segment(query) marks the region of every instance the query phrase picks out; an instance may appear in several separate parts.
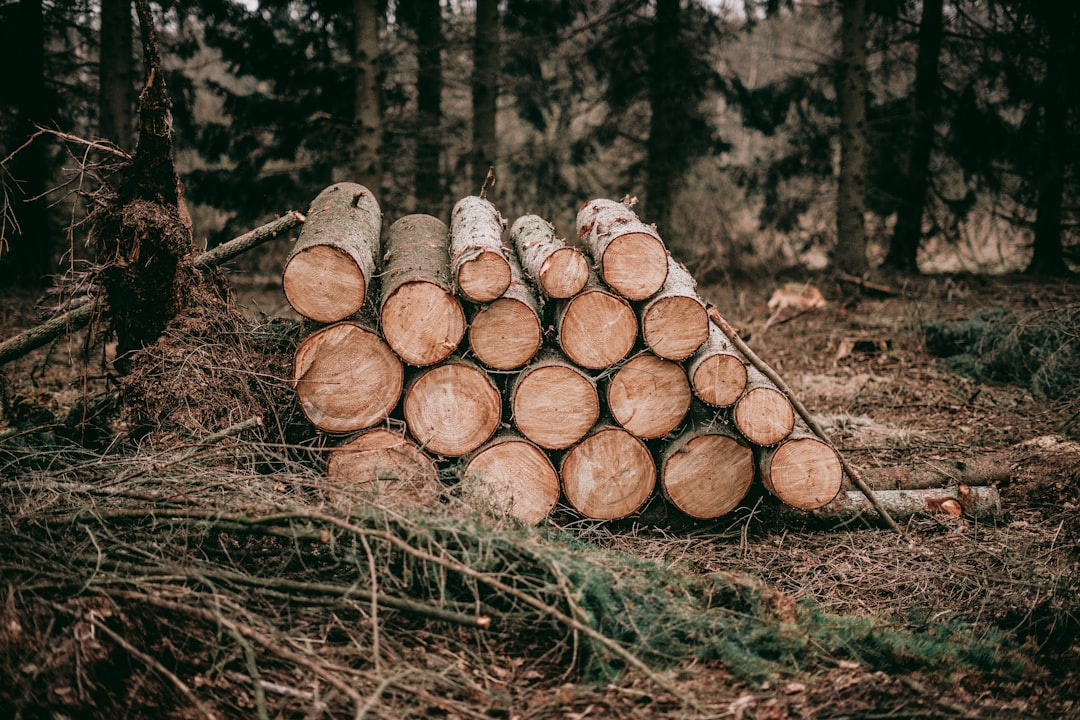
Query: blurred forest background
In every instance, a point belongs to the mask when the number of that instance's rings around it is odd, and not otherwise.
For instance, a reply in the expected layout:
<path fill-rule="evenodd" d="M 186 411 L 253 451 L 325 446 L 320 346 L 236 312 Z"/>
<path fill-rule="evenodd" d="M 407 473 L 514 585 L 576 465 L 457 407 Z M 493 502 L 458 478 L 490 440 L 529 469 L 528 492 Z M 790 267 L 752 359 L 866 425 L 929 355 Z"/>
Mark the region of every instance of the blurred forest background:
<path fill-rule="evenodd" d="M 956 272 L 1065 274 L 1080 261 L 1077 233 L 1080 114 L 1080 6 L 1070 2 L 935 0 L 708 1 L 704 0 L 208 0 L 156 6 L 173 107 L 178 165 L 197 240 L 213 246 L 289 209 L 304 210 L 320 189 L 337 180 L 359 181 L 376 191 L 387 223 L 409 212 L 426 212 L 445 218 L 458 197 L 477 193 L 491 165 L 498 180 L 488 195 L 510 221 L 523 213 L 540 213 L 571 238 L 576 208 L 592 197 L 637 196 L 642 220 L 655 223 L 675 255 L 704 279 L 801 267 L 847 271 Z M 39 127 L 134 150 L 135 108 L 143 78 L 130 0 L 2 0 L 0 12 L 0 156 L 3 160 L 0 287 L 39 285 L 84 255 L 79 225 L 113 155 L 49 132 L 27 143 Z"/>

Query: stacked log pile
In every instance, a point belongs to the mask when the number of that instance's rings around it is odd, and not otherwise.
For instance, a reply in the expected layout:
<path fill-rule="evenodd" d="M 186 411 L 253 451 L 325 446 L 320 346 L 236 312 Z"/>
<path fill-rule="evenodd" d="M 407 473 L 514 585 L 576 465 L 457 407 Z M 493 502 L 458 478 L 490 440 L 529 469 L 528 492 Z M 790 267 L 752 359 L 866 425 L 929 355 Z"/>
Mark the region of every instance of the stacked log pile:
<path fill-rule="evenodd" d="M 657 493 L 688 516 L 710 520 L 735 510 L 756 481 L 785 503 L 807 511 L 828 504 L 840 491 L 843 469 L 834 449 L 799 426 L 789 398 L 746 361 L 708 315 L 689 272 L 670 256 L 656 228 L 641 222 L 629 203 L 600 199 L 586 203 L 577 215 L 577 244 L 566 243 L 540 216 L 524 215 L 508 228 L 495 207 L 481 197 L 466 197 L 455 205 L 449 224 L 428 215 L 406 215 L 380 234 L 381 213 L 368 188 L 341 182 L 317 195 L 284 273 L 285 295 L 297 313 L 324 325 L 307 337 L 297 350 L 292 381 L 302 410 L 317 429 L 347 439 L 331 453 L 327 471 L 332 483 L 367 483 L 393 492 L 393 482 L 438 484 L 439 468 L 455 467 L 464 492 L 498 512 L 535 525 L 562 500 L 583 517 L 606 520 L 631 516 Z"/>

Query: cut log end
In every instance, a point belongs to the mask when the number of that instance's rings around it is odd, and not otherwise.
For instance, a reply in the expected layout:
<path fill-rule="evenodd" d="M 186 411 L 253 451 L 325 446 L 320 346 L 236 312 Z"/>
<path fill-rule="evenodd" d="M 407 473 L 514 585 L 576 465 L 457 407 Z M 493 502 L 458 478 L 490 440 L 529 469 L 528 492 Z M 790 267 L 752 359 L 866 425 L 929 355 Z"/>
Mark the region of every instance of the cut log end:
<path fill-rule="evenodd" d="M 691 405 L 691 392 L 688 379 L 681 365 L 644 352 L 630 359 L 617 370 L 611 380 L 607 394 L 608 405 L 615 420 L 624 428 L 638 437 L 648 439 L 663 437 L 675 429 L 685 417 Z"/>
<path fill-rule="evenodd" d="M 833 500 L 841 489 L 843 472 L 839 456 L 828 444 L 813 436 L 793 437 L 775 448 L 764 452 L 760 463 L 763 483 L 779 500 L 792 507 L 807 510 L 819 508 Z"/>
<path fill-rule="evenodd" d="M 404 413 L 407 426 L 412 436 L 426 449 L 435 454 L 450 457 L 462 456 L 478 448 L 492 436 L 500 423 L 502 404 L 499 392 L 486 372 L 471 363 L 459 361 L 449 361 L 423 373 L 415 379 L 406 391 L 404 401 Z"/>
<path fill-rule="evenodd" d="M 443 491 L 434 462 L 414 443 L 399 433 L 381 427 L 366 432 L 337 448 L 330 454 L 327 470 L 332 492 L 337 491 L 345 501 L 357 494 L 383 505 L 398 507 L 427 507 L 436 502 Z"/>
<path fill-rule="evenodd" d="M 601 259 L 601 277 L 617 293 L 630 300 L 643 300 L 655 294 L 663 285 L 668 273 L 667 252 L 662 240 L 645 233 L 629 233 L 614 239 L 606 248 Z"/>
<path fill-rule="evenodd" d="M 700 519 L 712 519 L 720 517 L 734 510 L 748 493 L 753 480 L 755 471 L 752 451 L 746 444 L 726 435 L 702 434 L 672 445 L 666 455 L 661 473 L 662 490 L 667 500 L 686 515 Z"/>
<path fill-rule="evenodd" d="M 735 354 L 719 353 L 704 358 L 693 370 L 690 378 L 695 395 L 705 403 L 719 407 L 730 406 L 737 401 L 745 389 L 747 378 L 747 372 L 745 364 Z"/>
<path fill-rule="evenodd" d="M 539 271 L 539 283 L 542 289 L 547 296 L 554 299 L 563 299 L 572 297 L 583 290 L 589 279 L 589 271 L 588 262 L 583 254 L 579 249 L 572 247 L 564 247 L 554 251 L 543 263 Z"/>
<path fill-rule="evenodd" d="M 282 283 L 287 300 L 297 313 L 314 321 L 324 323 L 333 323 L 352 316 L 363 307 L 366 299 L 367 285 L 364 273 L 350 253 L 329 245 L 312 245 L 291 256 L 284 269 Z"/>
<path fill-rule="evenodd" d="M 747 440 L 760 446 L 770 446 L 780 442 L 792 432 L 795 420 L 794 409 L 784 394 L 775 388 L 759 386 L 746 391 L 735 404 L 733 418 L 735 425 Z"/>
<path fill-rule="evenodd" d="M 474 258 L 461 263 L 457 271 L 456 279 L 458 286 L 465 297 L 477 303 L 485 303 L 490 302 L 502 296 L 511 283 L 511 270 L 508 261 L 500 252 L 483 251 Z"/>
<path fill-rule="evenodd" d="M 656 470 L 653 458 L 643 441 L 621 428 L 606 427 L 598 430 L 570 449 L 563 458 L 561 465 L 563 488 L 567 501 L 584 517 L 600 520 L 612 520 L 626 517 L 640 509 L 651 495 L 656 483 Z"/>
<path fill-rule="evenodd" d="M 563 353 L 570 359 L 583 367 L 593 370 L 608 368 L 626 356 L 633 347 L 637 337 L 637 316 L 625 300 L 602 290 L 587 290 L 567 302 L 559 327 L 558 340 Z"/>
<path fill-rule="evenodd" d="M 556 450 L 566 449 L 583 438 L 598 420 L 600 409 L 599 398 L 595 385 L 579 370 L 567 364 L 551 364 L 524 371 L 515 386 L 511 402 L 514 423 L 520 432 L 531 441 L 544 448 Z"/>
<path fill-rule="evenodd" d="M 681 361 L 691 356 L 709 337 L 709 318 L 702 304 L 692 297 L 675 295 L 658 299 L 649 305 L 642 317 L 642 331 L 644 341 L 655 354 L 666 359 Z"/>
<path fill-rule="evenodd" d="M 537 525 L 554 509 L 560 494 L 559 478 L 553 465 L 545 453 L 530 442 L 517 438 L 498 438 L 476 452 L 469 460 L 464 468 L 463 495 L 467 502 L 497 515 L 508 515 L 530 525 Z"/>
<path fill-rule="evenodd" d="M 487 366 L 497 370 L 508 370 L 522 367 L 538 352 L 543 343 L 542 328 L 535 310 L 519 300 L 505 297 L 496 300 L 481 310 L 474 316 L 469 328 L 470 348 L 479 360 Z"/>
<path fill-rule="evenodd" d="M 423 281 L 403 283 L 384 301 L 381 313 L 381 324 L 384 336 L 392 349 L 406 362 L 415 366 L 428 366 L 445 359 L 457 348 L 464 335 L 466 327 L 465 316 L 459 300 L 439 285 Z"/>

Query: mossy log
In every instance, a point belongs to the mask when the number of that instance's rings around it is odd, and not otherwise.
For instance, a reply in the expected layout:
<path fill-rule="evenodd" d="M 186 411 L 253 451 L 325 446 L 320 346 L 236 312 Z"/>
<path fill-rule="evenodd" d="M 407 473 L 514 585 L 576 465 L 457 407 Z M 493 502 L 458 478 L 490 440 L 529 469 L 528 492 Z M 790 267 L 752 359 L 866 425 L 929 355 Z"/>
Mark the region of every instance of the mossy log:
<path fill-rule="evenodd" d="M 511 414 L 515 426 L 527 438 L 543 448 L 555 450 L 566 449 L 583 438 L 599 419 L 600 409 L 599 395 L 594 381 L 582 370 L 554 351 L 548 349 L 518 375 L 511 388 L 510 395 Z"/>
<path fill-rule="evenodd" d="M 793 431 L 795 420 L 795 413 L 789 398 L 782 392 L 757 369 L 751 366 L 747 370 L 747 383 L 744 391 L 734 405 L 732 418 L 735 425 L 745 438 L 755 445 L 766 446 L 776 445 Z"/>
<path fill-rule="evenodd" d="M 450 250 L 452 276 L 464 297 L 478 303 L 490 302 L 503 295 L 512 280 L 507 251 L 502 245 L 501 238 L 505 223 L 495 206 L 485 199 L 475 196 L 468 196 L 458 201 L 452 211 L 450 230 L 451 235 Z"/>
<path fill-rule="evenodd" d="M 641 313 L 642 338 L 647 346 L 659 357 L 677 361 L 685 360 L 698 350 L 709 337 L 710 322 L 703 302 L 696 292 L 696 281 L 682 264 L 668 256 L 668 270 L 666 280 L 660 290 L 642 306 Z"/>
<path fill-rule="evenodd" d="M 643 441 L 622 428 L 604 423 L 564 454 L 560 467 L 564 493 L 571 506 L 587 519 L 612 520 L 626 517 L 639 510 L 652 494 L 656 484 L 656 468 L 652 455 Z"/>
<path fill-rule="evenodd" d="M 553 510 L 560 496 L 559 477 L 548 455 L 534 444 L 512 433 L 504 433 L 490 441 L 469 456 L 462 467 L 462 496 L 468 502 L 494 514 L 510 516 L 530 525 L 537 525 Z"/>
<path fill-rule="evenodd" d="M 572 298 L 557 302 L 555 313 L 555 326 L 558 343 L 562 351 L 572 362 L 591 370 L 607 369 L 626 356 L 634 346 L 638 333 L 638 319 L 633 309 L 625 299 L 606 290 L 593 273 L 584 290 Z"/>
<path fill-rule="evenodd" d="M 416 507 L 425 507 L 436 500 L 442 491 L 435 462 L 402 432 L 380 427 L 368 430 L 333 450 L 328 458 L 327 475 L 331 491 L 357 491 L 378 501 L 393 504 L 411 504 Z M 345 492 L 347 499 L 353 492 Z"/>
<path fill-rule="evenodd" d="M 680 364 L 659 357 L 649 352 L 642 352 L 629 359 L 615 370 L 608 384 L 606 395 L 607 405 L 613 417 L 619 425 L 640 438 L 651 439 L 662 437 L 673 431 L 683 420 L 690 409 L 692 394 L 685 371 Z"/>
<path fill-rule="evenodd" d="M 470 349 L 483 364 L 496 370 L 508 370 L 520 368 L 536 355 L 543 343 L 543 330 L 540 314 L 540 307 L 533 288 L 524 281 L 517 259 L 511 256 L 508 260 L 511 271 L 512 281 L 502 296 L 479 308 L 473 316 L 468 331 Z"/>
<path fill-rule="evenodd" d="M 742 395 L 746 388 L 748 374 L 746 364 L 725 334 L 715 324 L 709 323 L 709 338 L 690 359 L 687 366 L 687 372 L 695 395 L 704 402 L 712 406 L 723 407 L 733 405 Z"/>
<path fill-rule="evenodd" d="M 664 284 L 668 271 L 667 249 L 654 226 L 643 224 L 628 203 L 602 199 L 588 201 L 579 211 L 576 222 L 578 237 L 593 259 L 602 280 L 618 294 L 631 300 L 643 300 L 655 294 Z"/>
<path fill-rule="evenodd" d="M 466 325 L 465 315 L 460 302 L 454 294 L 449 267 L 449 230 L 443 222 L 429 215 L 418 214 L 401 217 L 389 229 L 385 238 L 385 253 L 382 281 L 380 320 L 383 334 L 392 349 L 407 363 L 417 366 L 428 366 L 447 358 L 456 350 L 465 333 Z"/>
<path fill-rule="evenodd" d="M 589 265 L 584 253 L 578 248 L 566 244 L 565 240 L 556 236 L 552 225 L 538 215 L 525 215 L 517 219 L 510 229 L 510 240 L 517 253 L 526 277 L 547 297 L 553 299 L 563 299 L 573 297 L 584 288 L 589 278 Z"/>
<path fill-rule="evenodd" d="M 382 216 L 377 200 L 367 188 L 355 183 L 338 183 L 325 189 L 312 201 L 306 221 L 292 250 L 285 262 L 282 284 L 288 302 L 300 315 L 322 323 L 331 323 L 351 317 L 364 306 L 380 253 L 380 239 Z"/>
<path fill-rule="evenodd" d="M 838 454 L 830 445 L 807 431 L 800 430 L 793 433 L 775 447 L 759 449 L 758 465 L 763 485 L 775 496 L 785 504 L 798 509 L 810 510 L 824 506 L 836 497 L 842 487 L 843 471 Z"/>
<path fill-rule="evenodd" d="M 694 426 L 668 443 L 659 454 L 661 490 L 668 502 L 690 517 L 713 520 L 734 510 L 748 493 L 755 475 L 754 455 L 750 447 L 732 427 L 721 422 Z"/>
<path fill-rule="evenodd" d="M 500 393 L 489 375 L 476 364 L 456 357 L 423 371 L 410 382 L 405 392 L 403 406 L 405 421 L 411 435 L 429 452 L 448 457 L 460 457 L 477 449 L 492 436 L 500 424 L 502 405 Z"/>

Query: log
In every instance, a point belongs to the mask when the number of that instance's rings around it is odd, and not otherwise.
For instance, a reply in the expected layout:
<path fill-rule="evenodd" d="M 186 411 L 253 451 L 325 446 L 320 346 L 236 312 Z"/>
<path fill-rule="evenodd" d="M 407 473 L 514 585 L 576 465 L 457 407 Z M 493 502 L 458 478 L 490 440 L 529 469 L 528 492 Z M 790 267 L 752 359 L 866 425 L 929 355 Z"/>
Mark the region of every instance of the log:
<path fill-rule="evenodd" d="M 370 324 L 360 321 L 346 321 L 323 328 L 304 339 L 296 350 L 293 367 L 292 384 L 304 414 L 315 427 L 330 433 L 348 433 L 370 427 L 386 419 L 400 399 L 404 374 L 401 362 Z"/>
<path fill-rule="evenodd" d="M 543 448 L 554 450 L 566 449 L 582 439 L 597 422 L 600 412 L 599 395 L 594 381 L 579 368 L 554 351 L 547 351 L 520 373 L 511 387 L 510 403 L 513 422 L 522 435 Z"/>
<path fill-rule="evenodd" d="M 588 201 L 578 212 L 576 225 L 579 239 L 591 256 L 603 281 L 617 293 L 631 300 L 645 300 L 663 287 L 668 271 L 667 250 L 655 227 L 642 223 L 631 208 L 628 201 L 620 202 L 604 199 Z"/>
<path fill-rule="evenodd" d="M 943 515 L 976 519 L 985 519 L 999 516 L 1002 509 L 999 491 L 994 486 L 976 486 L 961 485 L 944 488 L 905 490 L 879 490 L 875 492 L 876 498 L 894 520 L 908 520 L 917 516 Z M 807 512 L 785 507 L 781 512 L 781 517 L 790 521 L 804 520 L 812 518 L 833 524 L 846 524 L 856 520 L 872 523 L 882 517 L 862 491 L 845 491 L 840 493 L 830 503 Z"/>
<path fill-rule="evenodd" d="M 365 187 L 355 183 L 338 183 L 325 189 L 312 201 L 306 221 L 292 250 L 285 262 L 282 284 L 288 302 L 300 315 L 322 323 L 332 323 L 351 317 L 364 306 L 380 252 L 380 239 L 382 214 L 374 195 Z"/>
<path fill-rule="evenodd" d="M 389 229 L 385 238 L 385 262 L 383 267 L 380 321 L 383 334 L 392 349 L 407 363 L 417 366 L 429 366 L 447 358 L 456 350 L 464 335 L 466 327 L 465 314 L 453 290 L 449 267 L 449 232 L 445 224 L 430 215 L 415 214 L 400 218 Z"/>
<path fill-rule="evenodd" d="M 672 361 L 661 358 L 649 352 L 641 352 L 623 363 L 613 374 L 607 388 L 606 397 L 609 410 L 618 424 L 639 438 L 648 439 L 663 437 L 671 432 L 682 422 L 690 408 L 692 395 L 688 379 L 682 366 Z"/>
<path fill-rule="evenodd" d="M 596 370 L 609 368 L 627 355 L 635 344 L 638 332 L 638 319 L 633 309 L 625 299 L 604 289 L 593 274 L 584 290 L 572 298 L 558 302 L 555 313 L 555 326 L 558 343 L 563 353 L 573 362 L 587 369 Z"/>
<path fill-rule="evenodd" d="M 756 445 L 769 446 L 777 444 L 791 433 L 794 427 L 795 414 L 791 403 L 786 396 L 759 371 L 752 366 L 747 368 L 747 381 L 745 390 L 734 405 L 733 414 L 734 424 L 747 440 Z"/>
<path fill-rule="evenodd" d="M 643 441 L 622 428 L 610 425 L 602 424 L 564 455 L 560 467 L 564 493 L 571 506 L 586 518 L 601 520 L 613 520 L 626 517 L 642 508 L 656 486 L 656 470 L 653 458 Z"/>
<path fill-rule="evenodd" d="M 841 489 L 843 477 L 843 470 L 838 453 L 829 444 L 807 431 L 797 431 L 775 447 L 764 448 L 759 451 L 758 464 L 763 486 L 785 504 L 798 509 L 809 510 L 821 507 L 833 500 Z"/>
<path fill-rule="evenodd" d="M 545 452 L 532 443 L 512 433 L 506 433 L 495 438 L 470 455 L 463 468 L 462 494 L 466 502 L 499 516 L 511 516 L 529 525 L 537 525 L 553 511 L 560 495 L 560 484 L 556 470 Z"/>
<path fill-rule="evenodd" d="M 726 407 L 734 404 L 746 389 L 747 377 L 747 366 L 726 336 L 716 325 L 709 323 L 709 337 L 699 350 L 692 356 L 686 367 L 694 394 L 702 401 L 715 407 Z"/>
<path fill-rule="evenodd" d="M 330 454 L 327 467 L 327 476 L 332 490 L 357 490 L 380 501 L 409 505 L 419 508 L 431 506 L 444 492 L 438 477 L 438 471 L 432 459 L 402 432 L 380 427 L 369 430 L 334 449 Z"/>
<path fill-rule="evenodd" d="M 490 302 L 503 295 L 512 279 L 507 253 L 501 242 L 501 235 L 506 224 L 493 204 L 485 199 L 475 196 L 468 196 L 458 201 L 452 211 L 450 228 L 451 236 L 450 251 L 452 275 L 463 296 L 477 303 Z"/>
<path fill-rule="evenodd" d="M 710 323 L 704 303 L 696 292 L 696 281 L 682 264 L 668 256 L 668 272 L 663 286 L 641 309 L 642 336 L 645 343 L 656 355 L 670 360 L 683 361 L 696 352 L 709 337 Z"/>
<path fill-rule="evenodd" d="M 660 453 L 661 490 L 668 502 L 690 517 L 701 519 L 716 519 L 734 510 L 747 495 L 755 475 L 754 452 L 732 427 L 722 423 L 695 426 L 673 439 Z"/>
<path fill-rule="evenodd" d="M 459 359 L 452 359 L 424 371 L 411 382 L 405 392 L 403 407 L 406 424 L 411 435 L 429 452 L 448 457 L 460 457 L 477 449 L 492 436 L 500 424 L 502 404 L 500 393 L 487 373 L 474 363 Z"/>
<path fill-rule="evenodd" d="M 589 266 L 584 254 L 580 249 L 566 244 L 565 240 L 557 237 L 551 224 L 538 215 L 525 215 L 516 220 L 510 230 L 510 240 L 517 253 L 526 277 L 548 298 L 563 299 L 572 297 L 583 290 L 589 278 Z"/>
<path fill-rule="evenodd" d="M 522 367 L 539 351 L 543 343 L 543 329 L 540 317 L 540 307 L 533 290 L 523 279 L 521 269 L 515 258 L 508 258 L 512 281 L 502 296 L 477 310 L 472 319 L 468 330 L 470 349 L 483 364 L 496 370 L 509 370 Z"/>

